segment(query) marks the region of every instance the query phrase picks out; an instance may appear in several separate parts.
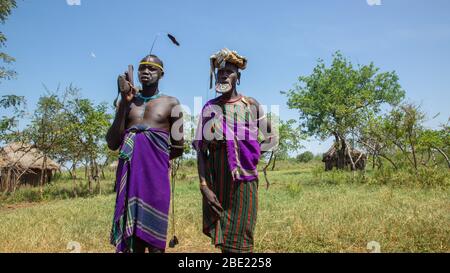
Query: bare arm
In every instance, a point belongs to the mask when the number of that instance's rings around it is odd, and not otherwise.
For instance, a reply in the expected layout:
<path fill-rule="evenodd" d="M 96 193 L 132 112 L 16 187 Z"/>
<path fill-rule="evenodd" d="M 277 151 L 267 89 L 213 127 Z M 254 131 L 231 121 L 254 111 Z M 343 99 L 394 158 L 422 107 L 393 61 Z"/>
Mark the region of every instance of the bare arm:
<path fill-rule="evenodd" d="M 128 76 L 125 73 L 125 76 L 121 75 L 118 77 L 118 81 L 119 87 L 121 94 L 121 100 L 119 104 L 119 108 L 117 109 L 115 118 L 113 122 L 106 135 L 106 139 L 108 148 L 112 150 L 116 150 L 120 147 L 121 143 L 121 138 L 126 128 L 126 122 L 130 107 L 132 101 L 137 91 L 131 87 L 130 83 L 126 80 Z"/>
<path fill-rule="evenodd" d="M 201 151 L 197 151 L 198 173 L 199 173 L 200 185 L 200 190 L 208 205 L 214 213 L 218 216 L 220 215 L 223 210 L 223 209 L 216 195 L 208 186 L 206 180 L 206 160 L 207 160 L 205 152 Z"/>
<path fill-rule="evenodd" d="M 206 182 L 206 170 L 205 172 L 206 160 L 207 160 L 205 152 L 201 151 L 197 151 L 197 165 L 200 184 L 205 184 Z"/>

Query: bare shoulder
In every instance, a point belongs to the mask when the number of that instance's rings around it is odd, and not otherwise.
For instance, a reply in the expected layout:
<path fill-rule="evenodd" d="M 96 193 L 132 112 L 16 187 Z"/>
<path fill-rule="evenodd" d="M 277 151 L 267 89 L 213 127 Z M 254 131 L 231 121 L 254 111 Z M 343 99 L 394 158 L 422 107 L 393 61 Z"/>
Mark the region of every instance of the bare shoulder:
<path fill-rule="evenodd" d="M 162 94 L 161 99 L 163 99 L 169 104 L 173 106 L 180 105 L 180 104 L 179 100 L 175 97 L 167 95 L 163 95 Z"/>
<path fill-rule="evenodd" d="M 245 99 L 252 105 L 258 107 L 261 105 L 259 103 L 255 98 L 246 96 Z"/>

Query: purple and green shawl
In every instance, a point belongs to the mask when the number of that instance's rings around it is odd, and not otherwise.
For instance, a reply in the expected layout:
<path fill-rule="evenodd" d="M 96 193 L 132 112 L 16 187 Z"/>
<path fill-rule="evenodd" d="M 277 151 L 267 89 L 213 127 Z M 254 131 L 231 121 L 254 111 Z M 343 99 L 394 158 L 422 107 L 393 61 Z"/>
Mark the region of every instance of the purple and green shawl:
<path fill-rule="evenodd" d="M 134 243 L 133 237 L 138 237 L 152 246 L 159 249 L 165 249 L 168 223 L 168 216 L 170 201 L 169 162 L 169 135 L 167 131 L 143 126 L 135 126 L 126 130 L 120 151 L 119 160 L 116 176 L 116 203 L 111 236 L 111 243 L 116 246 L 116 252 L 133 252 Z"/>
<path fill-rule="evenodd" d="M 235 120 L 232 113 L 223 113 L 224 108 L 219 97 L 207 102 L 203 108 L 197 129 L 195 139 L 192 146 L 198 151 L 207 149 L 208 142 L 216 140 L 223 140 L 226 142 L 227 154 L 227 160 L 230 170 L 235 176 L 235 181 L 252 181 L 258 178 L 257 165 L 261 154 L 260 145 L 257 138 L 258 134 L 257 119 L 250 119 L 246 121 L 239 120 Z"/>

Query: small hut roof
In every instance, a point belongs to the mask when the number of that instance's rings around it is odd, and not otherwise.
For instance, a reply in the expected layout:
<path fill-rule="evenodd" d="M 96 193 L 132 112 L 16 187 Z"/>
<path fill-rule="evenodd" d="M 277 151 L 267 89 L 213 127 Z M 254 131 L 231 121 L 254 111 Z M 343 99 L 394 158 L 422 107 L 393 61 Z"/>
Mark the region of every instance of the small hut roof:
<path fill-rule="evenodd" d="M 11 164 L 15 164 L 17 162 L 17 166 L 26 169 L 42 169 L 43 159 L 43 155 L 40 151 L 28 144 L 24 144 L 15 142 L 6 145 L 5 147 L 1 148 L 0 155 L 0 167 L 5 167 Z M 49 158 L 47 158 L 47 169 L 54 170 L 61 168 L 58 164 Z"/>

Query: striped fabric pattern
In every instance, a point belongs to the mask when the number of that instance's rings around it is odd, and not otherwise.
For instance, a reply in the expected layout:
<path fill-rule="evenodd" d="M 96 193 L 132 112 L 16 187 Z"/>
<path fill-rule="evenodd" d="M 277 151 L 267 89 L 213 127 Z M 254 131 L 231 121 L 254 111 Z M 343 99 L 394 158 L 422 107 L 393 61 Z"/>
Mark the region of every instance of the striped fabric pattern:
<path fill-rule="evenodd" d="M 228 166 L 226 156 L 226 150 L 225 145 L 217 145 L 212 149 L 210 149 L 211 153 L 207 168 L 208 169 L 207 180 L 208 185 L 215 193 L 224 210 L 219 219 L 215 219 L 213 213 L 205 201 L 203 204 L 203 232 L 207 235 L 211 237 L 213 244 L 225 251 L 230 252 L 244 253 L 253 252 L 254 232 L 257 218 L 258 200 L 258 181 L 244 182 L 233 182 Z"/>

